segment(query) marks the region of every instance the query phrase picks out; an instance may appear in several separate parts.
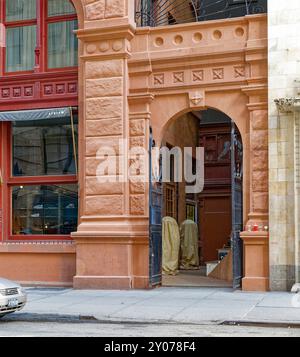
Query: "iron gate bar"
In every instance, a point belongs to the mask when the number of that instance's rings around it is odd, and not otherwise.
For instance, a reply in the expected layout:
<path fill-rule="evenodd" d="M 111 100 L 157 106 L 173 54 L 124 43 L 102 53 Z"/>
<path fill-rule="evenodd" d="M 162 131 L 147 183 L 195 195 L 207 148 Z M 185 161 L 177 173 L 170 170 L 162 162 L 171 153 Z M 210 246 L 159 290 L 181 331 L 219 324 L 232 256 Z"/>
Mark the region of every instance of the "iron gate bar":
<path fill-rule="evenodd" d="M 241 287 L 243 271 L 243 243 L 240 237 L 240 233 L 243 229 L 243 192 L 242 187 L 243 159 L 241 138 L 234 122 L 232 120 L 231 131 L 231 186 L 232 194 L 231 192 L 232 216 L 232 223 L 231 242 L 232 256 L 233 278 L 233 288 L 237 288 Z"/>
<path fill-rule="evenodd" d="M 136 21 L 139 26 L 149 26 L 153 27 L 158 26 L 202 21 L 235 17 L 259 13 L 265 13 L 267 10 L 267 0 L 182 0 L 137 0 L 136 5 Z"/>

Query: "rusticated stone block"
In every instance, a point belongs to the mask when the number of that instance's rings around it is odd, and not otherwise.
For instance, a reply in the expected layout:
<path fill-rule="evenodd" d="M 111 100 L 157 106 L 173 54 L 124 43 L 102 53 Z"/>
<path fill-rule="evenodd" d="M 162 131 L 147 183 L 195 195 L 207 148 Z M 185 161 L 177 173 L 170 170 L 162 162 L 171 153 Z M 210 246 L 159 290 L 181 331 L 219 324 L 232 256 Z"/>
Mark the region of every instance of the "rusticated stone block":
<path fill-rule="evenodd" d="M 266 150 L 268 147 L 268 131 L 266 130 L 255 130 L 251 135 L 251 148 L 253 151 L 256 150 Z"/>
<path fill-rule="evenodd" d="M 138 119 L 136 120 L 131 120 L 130 123 L 130 135 L 133 136 L 143 136 L 145 133 L 145 120 L 143 119 Z"/>
<path fill-rule="evenodd" d="M 132 182 L 131 180 L 130 185 L 130 193 L 136 194 L 139 193 L 145 193 L 146 189 L 146 185 L 145 182 Z"/>
<path fill-rule="evenodd" d="M 143 175 L 145 175 L 147 172 L 148 161 L 146 157 L 145 159 L 145 156 L 139 155 L 139 157 L 137 158 L 130 158 L 129 163 L 130 163 L 129 172 L 130 176 Z"/>
<path fill-rule="evenodd" d="M 86 180 L 86 193 L 88 196 L 103 195 L 107 195 L 122 194 L 124 190 L 124 184 L 120 182 L 103 182 L 105 181 L 105 177 L 100 178 L 103 179 L 99 181 L 97 177 L 87 177 Z M 113 179 L 117 181 L 117 177 L 113 177 L 115 178 Z"/>
<path fill-rule="evenodd" d="M 105 1 L 107 0 L 98 0 L 93 2 L 89 1 L 88 0 L 88 4 L 86 6 L 86 16 L 87 20 L 99 20 L 104 18 L 105 10 Z"/>
<path fill-rule="evenodd" d="M 145 211 L 145 196 L 143 195 L 131 195 L 130 198 L 130 213 L 134 215 L 144 215 Z"/>
<path fill-rule="evenodd" d="M 268 193 L 260 193 L 254 192 L 253 195 L 252 199 L 253 201 L 253 211 L 258 212 L 267 212 L 268 210 L 269 201 L 268 198 Z"/>
<path fill-rule="evenodd" d="M 252 170 L 264 170 L 268 168 L 268 150 L 261 150 L 257 151 L 252 151 L 253 158 L 252 161 Z"/>
<path fill-rule="evenodd" d="M 123 128 L 122 121 L 121 119 L 104 119 L 100 120 L 90 120 L 86 122 L 86 136 L 92 137 L 93 136 L 110 136 L 121 135 L 122 133 Z"/>
<path fill-rule="evenodd" d="M 109 160 L 106 158 L 100 158 L 98 159 L 93 157 L 89 157 L 85 159 L 85 166 L 86 170 L 85 171 L 87 176 L 95 176 L 98 174 L 97 172 L 99 165 L 105 160 Z M 113 161 L 116 175 L 120 175 L 123 174 L 124 170 L 124 165 L 120 165 L 120 161 L 123 157 L 109 157 L 110 163 Z"/>
<path fill-rule="evenodd" d="M 108 216 L 121 215 L 124 213 L 123 204 L 123 195 L 116 195 L 106 196 L 100 195 L 98 196 L 87 196 L 85 200 L 85 214 L 90 215 Z"/>
<path fill-rule="evenodd" d="M 122 77 L 123 73 L 123 61 L 121 60 L 113 60 L 107 61 L 90 61 L 86 63 L 86 79 L 101 78 Z"/>
<path fill-rule="evenodd" d="M 86 100 L 86 111 L 87 119 L 102 119 L 115 118 L 122 117 L 123 109 L 123 97 L 109 97 L 107 98 L 96 98 Z"/>
<path fill-rule="evenodd" d="M 252 184 L 253 192 L 267 192 L 268 190 L 268 171 L 253 171 L 252 178 Z"/>
<path fill-rule="evenodd" d="M 124 17 L 125 15 L 125 1 L 123 0 L 106 0 L 105 18 L 111 18 L 120 17 Z"/>
<path fill-rule="evenodd" d="M 268 128 L 268 112 L 265 110 L 257 110 L 259 111 L 254 111 L 252 114 L 251 122 L 252 124 L 252 128 L 255 130 L 267 130 Z"/>
<path fill-rule="evenodd" d="M 120 143 L 119 138 L 98 137 L 92 138 L 94 137 L 87 137 L 86 140 L 86 156 L 92 156 L 100 158 L 106 156 L 104 155 L 112 156 L 116 156 L 120 154 Z"/>
<path fill-rule="evenodd" d="M 122 78 L 117 77 L 115 78 L 92 79 L 88 79 L 86 82 L 86 97 L 89 98 L 104 97 L 117 96 L 121 96 L 123 92 L 123 82 Z"/>
<path fill-rule="evenodd" d="M 130 148 L 137 147 L 145 147 L 145 137 L 134 137 L 130 138 Z"/>

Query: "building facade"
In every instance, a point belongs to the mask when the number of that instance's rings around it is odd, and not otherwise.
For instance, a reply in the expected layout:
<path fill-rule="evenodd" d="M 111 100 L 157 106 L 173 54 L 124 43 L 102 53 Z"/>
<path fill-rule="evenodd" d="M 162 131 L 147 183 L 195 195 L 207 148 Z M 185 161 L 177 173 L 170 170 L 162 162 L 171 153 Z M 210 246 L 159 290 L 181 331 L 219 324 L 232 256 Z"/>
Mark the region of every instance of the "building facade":
<path fill-rule="evenodd" d="M 300 4 L 296 1 L 292 1 L 287 4 L 276 1 L 269 1 L 268 17 L 269 21 L 269 153 L 269 160 L 270 174 L 269 178 L 270 204 L 270 286 L 271 290 L 290 290 L 295 283 L 299 283 L 299 257 L 299 169 L 299 116 L 298 112 L 299 90 L 299 53 L 300 49 L 298 32 L 299 24 Z"/>
<path fill-rule="evenodd" d="M 155 285 L 153 277 L 159 275 L 161 255 L 152 232 L 152 211 L 151 182 L 124 179 L 132 169 L 131 177 L 139 176 L 147 166 L 148 154 L 130 155 L 130 149 L 138 147 L 145 153 L 150 153 L 149 141 L 153 139 L 158 146 L 163 142 L 170 123 L 188 114 L 213 109 L 226 115 L 238 129 L 243 144 L 242 209 L 241 231 L 232 246 L 240 255 L 234 257 L 233 265 L 243 263 L 242 286 L 243 290 L 261 290 L 285 288 L 295 282 L 295 277 L 287 278 L 287 271 L 293 271 L 294 235 L 286 232 L 284 247 L 291 252 L 289 261 L 280 248 L 283 235 L 278 236 L 276 209 L 282 200 L 270 203 L 270 242 L 269 237 L 269 147 L 275 150 L 272 141 L 272 126 L 268 127 L 268 28 L 265 1 L 255 3 L 258 7 L 251 12 L 243 5 L 244 16 L 217 19 L 189 8 L 186 17 L 179 18 L 170 10 L 167 17 L 152 16 L 150 23 L 144 21 L 145 13 L 132 0 L 86 0 L 60 1 L 60 8 L 55 0 L 33 0 L 17 14 L 2 0 L 1 5 L 1 21 L 6 30 L 5 44 L 1 49 L 0 115 L 1 121 L 1 220 L 0 275 L 29 284 L 72 286 L 76 288 L 149 288 Z M 104 178 L 112 174 L 99 172 L 99 167 L 108 156 L 111 163 L 118 163 L 113 180 Z M 286 202 L 290 202 L 286 194 L 292 190 L 287 183 L 283 192 L 270 172 L 270 192 L 284 195 Z M 72 32 L 78 22 L 78 46 Z M 287 285 L 275 283 L 279 274 Z M 271 65 L 271 80 L 276 78 L 276 70 Z M 226 7 L 213 13 L 224 13 Z M 108 154 L 102 148 L 114 149 Z M 275 121 L 271 113 L 269 124 Z M 243 241 L 243 253 L 238 248 Z M 31 55 L 26 54 L 25 48 L 31 50 Z M 292 218 L 286 209 L 287 220 Z M 58 46 L 58 35 L 63 44 Z M 270 105 L 274 108 L 271 94 Z"/>

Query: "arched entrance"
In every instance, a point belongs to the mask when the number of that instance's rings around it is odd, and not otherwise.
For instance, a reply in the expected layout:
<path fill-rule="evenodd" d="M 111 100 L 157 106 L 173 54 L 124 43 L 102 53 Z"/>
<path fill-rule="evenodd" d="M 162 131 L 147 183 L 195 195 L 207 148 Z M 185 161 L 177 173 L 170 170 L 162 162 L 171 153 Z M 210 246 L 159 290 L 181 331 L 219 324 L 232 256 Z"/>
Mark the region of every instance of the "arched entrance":
<path fill-rule="evenodd" d="M 240 133 L 233 121 L 226 115 L 219 111 L 211 109 L 200 111 L 191 111 L 171 120 L 165 125 L 161 141 L 160 162 L 160 182 L 152 182 L 150 186 L 150 233 L 151 279 L 151 284 L 159 284 L 175 286 L 232 286 L 237 287 L 241 286 L 242 270 L 242 242 L 239 234 L 243 229 L 242 199 L 243 159 L 243 147 Z M 191 180 L 186 178 L 188 163 L 183 161 L 181 169 L 179 160 L 189 160 L 185 150 L 191 150 L 192 159 L 191 166 L 195 180 L 191 186 Z M 202 173 L 200 166 L 203 165 L 203 186 L 194 188 Z M 200 150 L 203 149 L 203 156 L 199 157 Z M 179 149 L 181 157 L 177 156 Z M 165 149 L 169 153 L 165 156 Z"/>

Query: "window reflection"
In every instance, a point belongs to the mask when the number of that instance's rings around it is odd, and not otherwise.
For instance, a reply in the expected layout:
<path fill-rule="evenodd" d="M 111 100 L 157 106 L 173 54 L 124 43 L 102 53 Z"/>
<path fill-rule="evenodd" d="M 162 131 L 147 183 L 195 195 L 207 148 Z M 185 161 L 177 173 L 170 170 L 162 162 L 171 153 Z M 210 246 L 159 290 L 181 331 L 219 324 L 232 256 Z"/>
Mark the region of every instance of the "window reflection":
<path fill-rule="evenodd" d="M 30 176 L 57 175 L 76 174 L 73 139 L 77 137 L 77 132 L 78 128 L 77 121 L 77 117 L 73 117 L 75 122 L 73 136 L 71 122 L 70 118 L 63 118 L 47 120 L 27 121 L 13 123 L 13 176 Z"/>
<path fill-rule="evenodd" d="M 67 235 L 77 230 L 78 191 L 77 184 L 67 184 L 65 185 L 50 185 L 22 186 L 13 187 L 12 194 L 13 216 L 13 235 Z"/>

